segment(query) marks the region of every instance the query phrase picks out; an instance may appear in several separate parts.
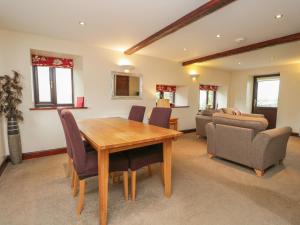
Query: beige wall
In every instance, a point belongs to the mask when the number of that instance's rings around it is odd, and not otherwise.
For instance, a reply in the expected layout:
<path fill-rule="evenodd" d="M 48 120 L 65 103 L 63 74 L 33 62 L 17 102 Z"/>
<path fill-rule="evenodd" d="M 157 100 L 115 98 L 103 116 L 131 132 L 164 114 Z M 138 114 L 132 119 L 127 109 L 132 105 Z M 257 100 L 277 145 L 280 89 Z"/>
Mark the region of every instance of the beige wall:
<path fill-rule="evenodd" d="M 239 109 L 244 112 L 251 112 L 253 81 L 253 75 L 263 75 L 280 73 L 280 89 L 278 107 L 277 123 L 277 127 L 287 126 L 291 126 L 293 128 L 293 132 L 299 133 L 300 129 L 300 105 L 298 99 L 300 95 L 300 64 L 293 64 L 291 65 L 263 68 L 241 71 L 233 72 L 232 75 L 230 95 L 230 106 L 235 107 Z"/>
<path fill-rule="evenodd" d="M 57 148 L 65 146 L 64 136 L 58 116 L 56 111 L 30 111 L 29 108 L 33 107 L 32 77 L 30 57 L 30 49 L 35 49 L 66 54 L 75 55 L 82 58 L 82 79 L 86 101 L 87 110 L 73 110 L 76 119 L 111 116 L 118 116 L 127 117 L 132 104 L 146 105 L 148 111 L 155 106 L 155 86 L 157 83 L 183 86 L 189 86 L 189 93 L 188 100 L 190 108 L 183 108 L 173 109 L 173 116 L 179 118 L 179 129 L 190 129 L 195 128 L 194 116 L 197 112 L 198 108 L 198 82 L 192 82 L 190 77 L 183 70 L 182 66 L 178 63 L 146 56 L 134 55 L 129 58 L 135 67 L 135 72 L 143 75 L 143 100 L 111 100 L 111 87 L 112 89 L 111 71 L 119 70 L 117 64 L 120 59 L 124 57 L 123 53 L 118 52 L 85 45 L 78 43 L 59 40 L 28 34 L 0 30 L 0 47 L 2 50 L 0 53 L 4 59 L 4 65 L 1 71 L 7 73 L 13 69 L 19 71 L 23 76 L 23 103 L 20 107 L 24 114 L 24 122 L 20 124 L 21 136 L 23 148 L 23 152 L 29 152 Z M 199 81 L 211 83 L 210 80 L 214 83 L 222 84 L 221 96 L 220 101 L 223 105 L 227 105 L 227 100 L 228 88 L 230 80 L 230 73 L 205 69 L 201 69 L 201 74 Z"/>

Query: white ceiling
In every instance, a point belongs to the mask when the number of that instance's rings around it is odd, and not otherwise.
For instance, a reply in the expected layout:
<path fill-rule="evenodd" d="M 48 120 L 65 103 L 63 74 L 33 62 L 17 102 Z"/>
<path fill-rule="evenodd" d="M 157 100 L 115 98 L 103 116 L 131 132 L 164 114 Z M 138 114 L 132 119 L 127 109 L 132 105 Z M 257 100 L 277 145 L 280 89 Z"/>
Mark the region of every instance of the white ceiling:
<path fill-rule="evenodd" d="M 208 1 L 209 0 L 154 0 L 150 1 L 134 0 L 44 0 L 40 1 L 34 0 L 0 0 L 0 28 L 39 34 L 56 38 L 77 41 L 116 50 L 123 50 L 128 48 Z M 258 42 L 265 40 L 300 32 L 300 0 L 238 0 L 225 7 L 162 39 L 136 53 L 177 61 L 182 61 Z M 293 61 L 300 60 L 300 43 L 295 43 L 274 47 L 207 62 L 202 65 L 231 70 L 283 64 Z M 239 44 L 234 41 L 237 37 L 245 37 L 246 41 Z M 274 15 L 281 13 L 285 16 L 280 20 L 275 20 Z M 78 21 L 85 21 L 87 26 L 81 27 Z M 216 34 L 221 34 L 222 38 L 216 38 Z M 182 50 L 187 47 L 187 51 Z"/>
<path fill-rule="evenodd" d="M 61 39 L 80 41 L 115 50 L 128 48 L 133 45 L 182 16 L 188 13 L 208 1 L 206 0 L 0 0 L 0 27 L 14 30 L 27 32 L 44 35 Z M 86 22 L 86 26 L 82 28 L 79 24 L 79 20 Z"/>

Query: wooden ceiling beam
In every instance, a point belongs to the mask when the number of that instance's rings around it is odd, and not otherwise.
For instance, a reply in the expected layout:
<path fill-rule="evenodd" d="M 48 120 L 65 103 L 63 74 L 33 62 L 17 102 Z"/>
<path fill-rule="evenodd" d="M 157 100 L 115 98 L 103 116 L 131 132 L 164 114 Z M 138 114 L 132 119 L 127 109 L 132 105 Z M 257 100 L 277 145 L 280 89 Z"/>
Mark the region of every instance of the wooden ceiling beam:
<path fill-rule="evenodd" d="M 277 45 L 291 42 L 298 41 L 300 40 L 300 33 L 296 33 L 290 35 L 277 38 L 249 45 L 229 50 L 201 57 L 183 62 L 182 65 L 185 66 L 192 64 L 197 63 L 203 62 L 211 60 L 225 57 L 234 55 L 248 52 L 260 49 Z"/>
<path fill-rule="evenodd" d="M 227 5 L 237 0 L 210 0 L 210 1 L 194 10 L 167 26 L 150 36 L 132 47 L 128 49 L 124 52 L 125 54 L 130 55 L 145 47 L 158 40 L 180 29 L 185 26 L 186 26 L 195 21 L 210 14 Z"/>

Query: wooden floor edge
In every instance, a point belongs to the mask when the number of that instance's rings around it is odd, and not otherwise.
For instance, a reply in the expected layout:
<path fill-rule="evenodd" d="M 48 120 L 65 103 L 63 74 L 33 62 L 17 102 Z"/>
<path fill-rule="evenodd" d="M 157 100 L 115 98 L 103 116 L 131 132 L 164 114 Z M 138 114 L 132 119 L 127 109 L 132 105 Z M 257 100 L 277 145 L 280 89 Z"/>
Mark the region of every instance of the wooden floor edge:
<path fill-rule="evenodd" d="M 2 175 L 5 170 L 5 168 L 6 168 L 9 161 L 9 157 L 7 156 L 6 156 L 0 166 L 0 177 Z"/>
<path fill-rule="evenodd" d="M 66 148 L 64 147 L 61 148 L 53 149 L 39 151 L 33 152 L 23 153 L 22 155 L 22 159 L 25 160 L 30 159 L 43 157 L 48 156 L 60 154 L 62 154 L 66 153 Z"/>

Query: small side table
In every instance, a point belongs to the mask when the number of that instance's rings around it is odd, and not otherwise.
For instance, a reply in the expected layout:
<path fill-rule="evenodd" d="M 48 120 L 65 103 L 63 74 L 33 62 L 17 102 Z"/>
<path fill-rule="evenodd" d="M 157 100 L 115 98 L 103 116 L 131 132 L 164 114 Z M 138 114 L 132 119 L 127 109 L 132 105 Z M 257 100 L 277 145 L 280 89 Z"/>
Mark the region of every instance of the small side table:
<path fill-rule="evenodd" d="M 169 123 L 170 130 L 171 129 L 178 130 L 178 118 L 170 118 Z"/>

